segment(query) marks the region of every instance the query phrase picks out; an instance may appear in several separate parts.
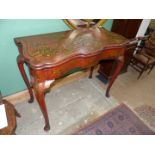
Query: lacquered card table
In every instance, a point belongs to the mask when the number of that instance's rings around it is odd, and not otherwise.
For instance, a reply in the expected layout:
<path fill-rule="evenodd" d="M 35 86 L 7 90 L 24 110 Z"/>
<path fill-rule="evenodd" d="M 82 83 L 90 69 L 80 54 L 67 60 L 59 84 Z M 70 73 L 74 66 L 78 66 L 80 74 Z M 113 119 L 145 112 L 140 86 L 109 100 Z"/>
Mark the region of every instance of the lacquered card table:
<path fill-rule="evenodd" d="M 32 88 L 34 89 L 34 92 L 45 120 L 45 125 L 44 130 L 49 130 L 50 128 L 49 120 L 45 102 L 44 98 L 45 96 L 45 92 L 49 89 L 51 84 L 59 79 L 72 69 L 79 68 L 83 69 L 90 68 L 90 73 L 89 78 L 91 78 L 94 66 L 98 64 L 101 60 L 108 59 L 115 59 L 117 63 L 116 69 L 108 85 L 106 92 L 106 96 L 109 97 L 109 91 L 113 83 L 120 71 L 123 65 L 124 59 L 124 52 L 125 46 L 130 42 L 125 38 L 117 34 L 108 31 L 102 28 L 79 28 L 79 29 L 53 33 L 38 35 L 15 38 L 15 42 L 18 47 L 20 53 L 17 59 L 18 66 L 22 76 L 29 91 L 30 97 L 29 102 L 33 102 L 34 98 Z M 28 65 L 30 76 L 30 82 L 28 79 L 24 69 L 24 63 Z"/>

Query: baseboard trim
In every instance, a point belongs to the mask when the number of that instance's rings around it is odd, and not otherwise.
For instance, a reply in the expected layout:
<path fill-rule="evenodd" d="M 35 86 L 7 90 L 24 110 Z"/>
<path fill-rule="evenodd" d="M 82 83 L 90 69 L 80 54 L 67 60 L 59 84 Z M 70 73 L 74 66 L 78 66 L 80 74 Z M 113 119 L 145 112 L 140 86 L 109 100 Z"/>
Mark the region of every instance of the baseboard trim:
<path fill-rule="evenodd" d="M 61 81 L 56 84 L 57 85 L 52 86 L 51 90 L 53 90 L 57 88 L 72 82 L 76 80 L 80 79 L 84 77 L 87 77 L 89 74 L 89 69 L 86 70 L 77 72 L 73 74 L 69 75 L 61 80 Z M 29 95 L 28 90 L 24 90 L 24 91 L 19 92 L 3 98 L 4 99 L 8 100 L 9 102 L 15 105 L 15 104 L 25 102 L 26 100 L 26 103 L 29 99 Z M 94 73 L 97 72 L 97 66 L 94 70 Z"/>
<path fill-rule="evenodd" d="M 3 99 L 5 99 L 11 103 L 14 104 L 20 103 L 29 99 L 29 95 L 28 90 L 24 90 L 24 91 L 19 92 L 11 95 L 9 96 L 4 97 Z"/>

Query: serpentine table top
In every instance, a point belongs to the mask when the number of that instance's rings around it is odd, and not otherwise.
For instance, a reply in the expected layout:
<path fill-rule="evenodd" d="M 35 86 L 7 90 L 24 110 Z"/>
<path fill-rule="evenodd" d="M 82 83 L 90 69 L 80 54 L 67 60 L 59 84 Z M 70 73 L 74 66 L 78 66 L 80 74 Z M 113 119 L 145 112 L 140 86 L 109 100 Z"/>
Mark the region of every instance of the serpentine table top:
<path fill-rule="evenodd" d="M 69 59 L 73 59 L 77 57 L 96 55 L 103 50 L 116 48 L 124 45 L 129 42 L 128 41 L 128 40 L 122 36 L 108 31 L 103 28 L 79 28 L 79 29 L 60 32 L 51 33 L 39 35 L 29 36 L 17 38 L 16 37 L 15 41 L 18 46 L 22 46 L 22 51 L 20 51 L 24 58 L 30 65 L 33 68 L 38 69 L 55 66 L 68 60 Z"/>

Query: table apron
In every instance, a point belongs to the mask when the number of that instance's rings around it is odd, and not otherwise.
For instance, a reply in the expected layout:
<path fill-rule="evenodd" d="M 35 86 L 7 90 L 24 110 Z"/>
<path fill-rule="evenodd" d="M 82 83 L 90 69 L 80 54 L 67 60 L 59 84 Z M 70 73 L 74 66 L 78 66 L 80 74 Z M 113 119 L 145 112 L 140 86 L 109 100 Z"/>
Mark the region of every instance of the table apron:
<path fill-rule="evenodd" d="M 89 68 L 96 65 L 102 60 L 112 59 L 116 59 L 120 56 L 124 54 L 124 50 L 122 47 L 121 49 L 105 50 L 99 54 L 94 56 L 84 57 L 78 57 L 61 64 L 53 67 L 41 69 L 37 70 L 37 69 L 28 68 L 30 69 L 30 74 L 32 83 L 34 82 L 32 81 L 37 81 L 37 83 L 42 82 L 53 79 L 56 79 L 62 77 L 68 72 L 74 69 L 79 68 L 84 69 Z"/>

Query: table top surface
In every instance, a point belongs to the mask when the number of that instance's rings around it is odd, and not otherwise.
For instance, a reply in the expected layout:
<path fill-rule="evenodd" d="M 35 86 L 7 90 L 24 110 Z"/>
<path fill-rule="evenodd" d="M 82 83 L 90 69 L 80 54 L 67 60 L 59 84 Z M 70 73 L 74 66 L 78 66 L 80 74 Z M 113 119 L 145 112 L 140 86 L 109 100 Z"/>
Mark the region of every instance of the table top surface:
<path fill-rule="evenodd" d="M 106 49 L 118 48 L 121 47 L 125 46 L 128 42 L 128 40 L 122 36 L 112 32 L 110 32 L 103 28 L 78 28 L 80 29 L 66 31 L 62 32 L 58 32 L 45 34 L 29 36 L 15 38 L 15 42 L 17 46 L 22 48 L 22 50 L 20 50 L 20 54 L 24 57 L 25 61 L 31 65 L 31 67 L 38 68 L 42 66 L 49 65 L 53 66 L 60 63 L 60 62 L 65 61 L 70 58 L 71 59 L 78 56 L 89 56 L 94 55 Z"/>

